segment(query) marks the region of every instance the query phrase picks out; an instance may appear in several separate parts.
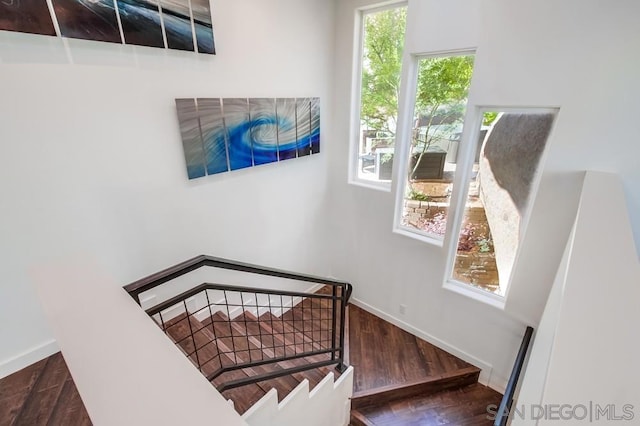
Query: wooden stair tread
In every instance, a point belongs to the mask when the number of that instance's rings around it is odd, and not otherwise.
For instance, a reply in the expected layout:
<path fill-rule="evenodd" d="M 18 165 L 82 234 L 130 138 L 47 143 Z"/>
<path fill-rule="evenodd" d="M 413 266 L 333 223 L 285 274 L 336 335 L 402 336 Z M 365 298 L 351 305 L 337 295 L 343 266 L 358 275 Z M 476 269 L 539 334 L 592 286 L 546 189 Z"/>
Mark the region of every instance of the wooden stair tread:
<path fill-rule="evenodd" d="M 350 363 L 355 366 L 354 377 L 354 392 L 352 400 L 353 424 L 372 425 L 384 423 L 389 415 L 383 410 L 412 411 L 418 403 L 425 411 L 412 423 L 402 414 L 398 424 L 419 424 L 436 419 L 458 419 L 447 424 L 459 424 L 462 412 L 470 422 L 484 421 L 474 408 L 450 406 L 446 404 L 463 394 L 481 400 L 487 396 L 481 392 L 467 390 L 476 384 L 480 370 L 448 353 L 355 306 L 350 306 L 346 320 L 350 327 L 344 339 L 350 344 Z M 200 322 L 191 315 L 187 321 L 186 314 L 165 323 L 168 333 L 196 364 L 196 354 L 200 361 L 208 360 L 201 370 L 206 375 L 226 366 L 298 355 L 305 352 L 329 349 L 331 345 L 331 299 L 306 298 L 277 317 L 270 311 L 260 313 L 245 311 L 231 318 L 219 310 Z M 303 380 L 308 379 L 311 390 L 332 370 L 337 378 L 340 374 L 329 366 L 266 380 L 224 391 L 223 396 L 233 400 L 237 411 L 242 414 L 271 389 L 276 388 L 280 401 Z M 217 386 L 230 381 L 295 367 L 313 362 L 330 360 L 330 353 L 248 367 L 223 373 L 212 381 Z M 320 291 L 331 295 L 331 287 L 326 286 Z M 437 403 L 437 412 L 430 404 Z"/>
<path fill-rule="evenodd" d="M 352 411 L 351 425 L 383 425 L 387 426 L 402 425 L 492 425 L 493 421 L 487 417 L 487 406 L 491 404 L 499 404 L 502 396 L 497 392 L 478 383 L 459 388 L 443 391 L 428 396 L 415 396 L 411 398 L 356 409 Z"/>
<path fill-rule="evenodd" d="M 364 390 L 354 392 L 352 399 L 352 408 L 357 409 L 363 407 L 375 405 L 386 402 L 390 402 L 405 398 L 410 398 L 417 395 L 425 396 L 451 389 L 455 389 L 476 383 L 480 372 L 478 368 L 472 366 L 464 369 L 451 372 L 444 373 L 438 376 L 426 377 L 403 383 L 390 385 Z"/>
<path fill-rule="evenodd" d="M 222 367 L 245 363 L 251 360 L 258 361 L 296 354 L 293 338 L 299 343 L 298 350 L 311 350 L 312 340 L 286 322 L 276 317 L 257 317 L 247 310 L 230 320 L 227 315 L 218 311 L 200 321 L 191 315 L 188 319 L 185 313 L 165 322 L 166 332 L 195 365 L 206 360 L 200 371 L 206 376 L 216 371 Z M 274 387 L 278 392 L 278 399 L 282 400 L 301 382 L 307 378 L 311 390 L 331 371 L 327 366 L 267 380 L 223 391 L 224 397 L 233 400 L 235 409 L 242 414 L 270 390 Z M 329 355 L 318 355 L 312 357 L 284 361 L 225 372 L 212 381 L 215 386 L 219 386 L 230 381 L 308 364 L 310 362 L 329 360 Z M 280 323 L 279 332 L 278 327 L 270 328 L 276 321 Z M 289 345 L 293 346 L 290 351 L 284 351 Z"/>
<path fill-rule="evenodd" d="M 350 364 L 355 367 L 354 376 L 354 392 L 360 392 L 392 385 L 397 385 L 440 376 L 458 371 L 462 374 L 468 373 L 467 368 L 476 368 L 471 365 L 436 347 L 356 306 L 350 305 L 349 310 L 349 342 Z"/>

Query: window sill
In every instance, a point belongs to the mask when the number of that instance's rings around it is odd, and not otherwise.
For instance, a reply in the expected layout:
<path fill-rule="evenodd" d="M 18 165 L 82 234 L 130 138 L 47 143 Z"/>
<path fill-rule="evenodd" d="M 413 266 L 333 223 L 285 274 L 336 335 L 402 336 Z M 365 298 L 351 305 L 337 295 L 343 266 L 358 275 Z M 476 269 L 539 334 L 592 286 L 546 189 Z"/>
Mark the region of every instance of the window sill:
<path fill-rule="evenodd" d="M 444 241 L 443 239 L 436 238 L 421 232 L 417 231 L 413 231 L 401 226 L 394 226 L 393 231 L 394 233 L 408 237 L 423 242 L 439 247 L 443 247 Z"/>
<path fill-rule="evenodd" d="M 455 280 L 447 280 L 442 287 L 448 290 L 465 296 L 478 301 L 502 310 L 505 308 L 505 297 L 489 292 Z"/>
<path fill-rule="evenodd" d="M 348 182 L 349 184 L 375 190 L 387 192 L 391 192 L 391 181 L 381 181 L 367 180 L 359 178 L 354 179 L 350 179 Z"/>

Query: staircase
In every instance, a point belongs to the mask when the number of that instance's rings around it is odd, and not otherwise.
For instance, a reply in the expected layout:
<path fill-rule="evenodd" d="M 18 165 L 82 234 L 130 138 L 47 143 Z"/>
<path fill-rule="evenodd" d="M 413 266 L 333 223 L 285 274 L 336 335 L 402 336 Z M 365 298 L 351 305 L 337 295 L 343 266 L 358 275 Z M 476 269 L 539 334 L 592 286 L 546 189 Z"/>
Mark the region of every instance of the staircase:
<path fill-rule="evenodd" d="M 336 425 L 440 425 L 493 424 L 488 417 L 488 405 L 500 403 L 501 395 L 477 382 L 481 370 L 352 304 L 346 309 L 352 287 L 347 283 L 205 256 L 200 256 L 124 287 L 139 302 L 142 294 L 202 266 L 207 266 L 313 283 L 312 287 L 302 291 L 283 290 L 204 283 L 165 300 L 146 311 L 164 332 L 245 419 L 252 426 L 277 424 Z"/>
<path fill-rule="evenodd" d="M 340 376 L 340 371 L 328 365 L 307 369 L 310 364 L 336 364 L 329 353 L 302 356 L 298 358 L 275 362 L 268 361 L 326 350 L 330 345 L 329 323 L 331 319 L 326 317 L 330 307 L 330 299 L 305 298 L 278 317 L 268 310 L 256 317 L 255 312 L 245 310 L 230 317 L 222 311 L 206 312 L 203 319 L 199 320 L 197 315 L 182 313 L 168 321 L 158 323 L 163 330 L 201 371 L 207 377 L 226 367 L 264 362 L 265 364 L 227 371 L 216 376 L 212 382 L 228 400 L 232 401 L 238 413 L 243 414 L 271 390 L 276 389 L 279 403 L 306 379 L 313 390 L 330 372 L 336 377 Z M 265 376 L 265 380 L 233 387 L 234 383 Z M 324 286 L 314 294 L 331 295 L 331 287 Z M 282 372 L 288 374 L 272 378 Z"/>

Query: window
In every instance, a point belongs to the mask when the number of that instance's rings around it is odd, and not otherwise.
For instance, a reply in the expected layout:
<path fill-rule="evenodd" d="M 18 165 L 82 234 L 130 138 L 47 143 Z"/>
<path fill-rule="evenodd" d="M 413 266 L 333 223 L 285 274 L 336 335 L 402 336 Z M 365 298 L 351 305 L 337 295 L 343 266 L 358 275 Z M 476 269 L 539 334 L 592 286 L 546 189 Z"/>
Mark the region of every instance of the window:
<path fill-rule="evenodd" d="M 504 306 L 504 301 L 539 179 L 539 170 L 557 110 L 550 108 L 477 108 L 469 115 L 466 110 L 474 62 L 473 52 L 461 52 L 447 55 L 414 57 L 406 92 L 410 95 L 403 103 L 413 105 L 399 119 L 398 148 L 394 154 L 400 161 L 394 232 L 446 247 L 448 256 L 445 287 L 497 306 Z M 470 129 L 464 129 L 465 115 L 471 120 Z"/>
<path fill-rule="evenodd" d="M 478 143 L 473 149 L 474 155 L 466 188 L 462 215 L 451 259 L 451 281 L 472 286 L 483 291 L 504 297 L 508 286 L 537 186 L 540 166 L 555 117 L 556 109 L 522 109 L 480 109 L 478 115 L 480 124 L 475 132 Z"/>
<path fill-rule="evenodd" d="M 396 230 L 438 244 L 442 244 L 446 233 L 454 181 L 462 151 L 460 147 L 468 95 L 473 69 L 474 55 L 466 53 L 443 56 L 423 57 L 416 60 L 415 100 L 410 126 L 402 135 L 403 148 L 397 152 L 403 163 L 399 192 L 402 196 L 398 208 Z"/>
<path fill-rule="evenodd" d="M 403 51 L 406 16 L 406 9 L 404 5 L 381 9 L 362 11 L 362 21 L 359 78 L 358 122 L 354 123 L 357 131 L 352 144 L 350 171 L 350 182 L 364 184 L 368 186 L 383 188 L 390 188 L 392 165 L 392 158 L 394 149 Z"/>

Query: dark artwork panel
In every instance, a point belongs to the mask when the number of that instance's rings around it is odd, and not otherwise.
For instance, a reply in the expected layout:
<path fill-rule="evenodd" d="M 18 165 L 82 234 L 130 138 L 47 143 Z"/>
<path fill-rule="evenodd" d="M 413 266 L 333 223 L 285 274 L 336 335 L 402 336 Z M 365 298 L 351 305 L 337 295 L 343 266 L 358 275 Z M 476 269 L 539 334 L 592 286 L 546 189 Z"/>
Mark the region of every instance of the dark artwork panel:
<path fill-rule="evenodd" d="M 251 126 L 249 114 L 249 105 L 246 98 L 227 98 L 223 100 L 223 107 L 225 127 L 227 136 L 229 155 L 229 164 L 231 170 L 235 170 L 253 166 L 251 138 Z"/>
<path fill-rule="evenodd" d="M 189 0 L 161 0 L 162 15 L 167 43 L 167 47 L 171 49 L 190 51 L 194 51 L 194 45 L 192 29 L 192 21 L 190 17 L 190 13 Z"/>
<path fill-rule="evenodd" d="M 122 42 L 116 16 L 115 6 L 112 0 L 99 0 L 95 1 L 83 0 L 53 0 L 54 11 L 58 21 L 60 28 L 61 35 L 65 37 L 108 42 L 118 43 Z"/>
<path fill-rule="evenodd" d="M 296 101 L 296 116 L 297 138 L 296 149 L 297 147 L 297 156 L 300 157 L 310 155 L 311 151 L 311 134 L 310 130 L 311 106 L 310 98 L 298 98 Z"/>
<path fill-rule="evenodd" d="M 192 0 L 191 4 L 194 22 L 198 52 L 201 53 L 215 54 L 215 45 L 212 24 L 211 12 L 209 0 Z"/>
<path fill-rule="evenodd" d="M 4 30 L 45 35 L 56 35 L 50 12 L 47 6 L 46 0 L 0 0 L 0 30 Z"/>
<path fill-rule="evenodd" d="M 281 161 L 298 157 L 297 156 L 297 149 L 296 118 L 296 100 L 293 98 L 278 98 L 276 101 L 276 110 L 278 126 L 278 144 L 279 160 Z"/>
<path fill-rule="evenodd" d="M 320 98 L 311 98 L 311 128 L 310 132 L 311 146 L 311 151 L 314 155 L 320 152 Z"/>
<path fill-rule="evenodd" d="M 249 102 L 251 125 L 251 136 L 253 155 L 255 165 L 265 164 L 278 161 L 278 130 L 275 99 L 271 98 L 251 98 Z"/>
<path fill-rule="evenodd" d="M 189 180 L 205 176 L 205 156 L 201 134 L 197 107 L 195 99 L 176 99 L 176 104 L 180 129 Z"/>
<path fill-rule="evenodd" d="M 221 101 L 219 98 L 211 99 L 202 99 L 200 97 L 197 101 L 201 132 L 204 146 L 206 166 L 206 172 L 210 175 L 229 171 L 227 152 L 227 147 L 225 130 L 222 111 Z"/>
<path fill-rule="evenodd" d="M 118 7 L 125 43 L 129 44 L 153 47 L 164 47 L 164 43 L 161 25 L 161 19 L 158 4 L 152 1 L 138 0 L 117 0 Z"/>

